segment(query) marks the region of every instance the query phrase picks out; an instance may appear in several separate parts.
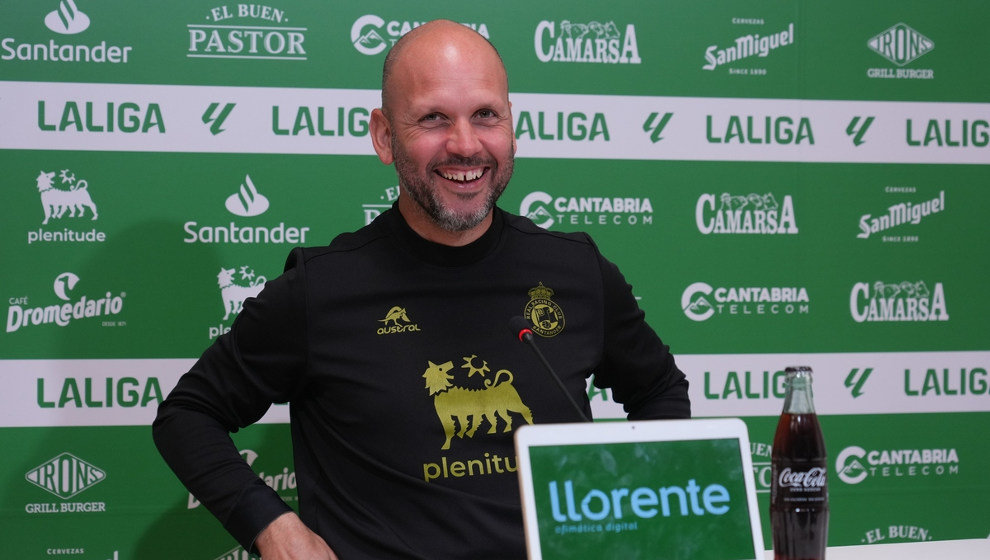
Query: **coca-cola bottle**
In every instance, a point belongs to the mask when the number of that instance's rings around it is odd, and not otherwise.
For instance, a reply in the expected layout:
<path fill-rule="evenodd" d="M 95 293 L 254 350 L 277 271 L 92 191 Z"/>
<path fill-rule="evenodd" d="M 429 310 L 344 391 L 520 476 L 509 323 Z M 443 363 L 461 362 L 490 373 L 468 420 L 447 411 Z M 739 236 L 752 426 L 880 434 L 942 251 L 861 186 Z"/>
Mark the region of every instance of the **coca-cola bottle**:
<path fill-rule="evenodd" d="M 810 367 L 786 367 L 787 380 L 783 410 L 776 429 L 771 454 L 771 484 L 770 515 L 774 556 L 775 560 L 820 560 L 825 558 L 829 511 L 828 507 L 826 450 L 820 426 L 813 403 L 812 384 L 812 371 Z"/>

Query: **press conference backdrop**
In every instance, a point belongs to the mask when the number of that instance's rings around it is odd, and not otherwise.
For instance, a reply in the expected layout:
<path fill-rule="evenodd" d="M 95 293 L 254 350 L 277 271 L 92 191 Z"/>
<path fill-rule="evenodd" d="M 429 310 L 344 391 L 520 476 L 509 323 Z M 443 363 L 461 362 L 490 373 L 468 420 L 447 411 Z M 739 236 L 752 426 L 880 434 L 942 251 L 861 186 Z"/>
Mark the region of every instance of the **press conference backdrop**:
<path fill-rule="evenodd" d="M 17 558 L 141 559 L 170 557 L 213 560 L 250 557 L 177 482 L 155 452 L 148 429 L 158 404 L 206 346 L 228 330 L 242 303 L 278 274 L 291 246 L 327 244 L 336 234 L 366 225 L 398 196 L 394 171 L 377 162 L 368 135 L 369 112 L 379 104 L 380 67 L 390 44 L 419 23 L 445 16 L 478 30 L 499 48 L 508 68 L 518 153 L 516 174 L 500 204 L 550 229 L 588 231 L 625 273 L 645 311 L 689 377 L 695 416 L 741 416 L 748 424 L 766 534 L 770 451 L 787 365 L 810 365 L 829 454 L 832 546 L 985 537 L 990 533 L 987 430 L 990 413 L 990 262 L 990 78 L 985 37 L 990 10 L 982 1 L 789 1 L 435 2 L 276 0 L 271 4 L 202 1 L 45 0 L 0 2 L 0 213 L 0 290 L 5 308 L 0 360 L 0 519 L 6 555 Z M 259 475 L 292 504 L 296 497 L 285 406 L 275 406 L 263 423 L 235 435 L 235 441 Z M 609 394 L 589 390 L 598 418 L 623 417 Z"/>

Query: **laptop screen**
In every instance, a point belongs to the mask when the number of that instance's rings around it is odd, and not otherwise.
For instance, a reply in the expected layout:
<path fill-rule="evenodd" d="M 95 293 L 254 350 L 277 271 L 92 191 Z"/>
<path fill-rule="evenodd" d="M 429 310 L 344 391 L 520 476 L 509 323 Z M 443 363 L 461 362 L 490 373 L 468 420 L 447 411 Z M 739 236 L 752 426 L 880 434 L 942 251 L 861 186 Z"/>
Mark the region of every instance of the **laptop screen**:
<path fill-rule="evenodd" d="M 738 418 L 705 420 L 624 422 L 527 426 L 516 431 L 517 445 L 529 558 L 533 560 L 596 558 L 721 560 L 764 559 L 746 427 Z"/>

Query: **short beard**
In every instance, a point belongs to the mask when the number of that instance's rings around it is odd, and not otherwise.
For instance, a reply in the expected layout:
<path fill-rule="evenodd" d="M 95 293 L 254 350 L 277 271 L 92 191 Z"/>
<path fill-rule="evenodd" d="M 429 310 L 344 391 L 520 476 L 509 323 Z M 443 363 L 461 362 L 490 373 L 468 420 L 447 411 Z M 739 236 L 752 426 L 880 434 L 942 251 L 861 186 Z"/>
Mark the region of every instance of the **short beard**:
<path fill-rule="evenodd" d="M 494 174 L 489 188 L 486 192 L 470 196 L 484 196 L 484 202 L 476 211 L 467 214 L 459 213 L 444 205 L 434 188 L 425 180 L 417 176 L 417 170 L 393 137 L 392 146 L 400 187 L 408 193 L 411 197 L 441 229 L 451 232 L 460 232 L 469 230 L 477 226 L 487 217 L 506 188 L 514 168 L 514 158 L 511 154 L 504 167 L 499 167 L 492 162 L 469 158 L 453 159 L 443 163 L 471 166 L 487 165 L 490 173 Z"/>

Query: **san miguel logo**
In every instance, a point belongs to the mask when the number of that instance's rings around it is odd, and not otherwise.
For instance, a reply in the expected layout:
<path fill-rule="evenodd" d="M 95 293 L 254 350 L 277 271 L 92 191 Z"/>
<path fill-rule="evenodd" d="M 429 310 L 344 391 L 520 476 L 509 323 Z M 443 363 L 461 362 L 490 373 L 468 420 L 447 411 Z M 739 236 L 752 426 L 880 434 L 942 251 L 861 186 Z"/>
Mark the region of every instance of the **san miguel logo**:
<path fill-rule="evenodd" d="M 483 359 L 479 368 L 477 355 L 465 356 L 460 368 L 466 370 L 466 378 L 479 374 L 483 380 L 481 388 L 468 388 L 453 383 L 455 377 L 451 372 L 455 366 L 453 361 L 437 363 L 430 361 L 423 375 L 429 396 L 433 398 L 436 411 L 443 430 L 445 439 L 440 449 L 448 450 L 455 435 L 459 438 L 472 438 L 483 423 L 488 424 L 487 434 L 495 434 L 500 425 L 503 433 L 511 432 L 514 414 L 519 414 L 527 424 L 533 424 L 532 412 L 522 401 L 512 383 L 514 379 L 512 372 L 502 368 L 488 378 L 491 369 Z"/>
<path fill-rule="evenodd" d="M 98 208 L 91 195 L 88 181 L 77 177 L 70 169 L 63 169 L 58 172 L 41 170 L 36 178 L 36 186 L 39 194 L 43 216 L 41 225 L 45 226 L 52 222 L 57 222 L 64 227 L 39 228 L 28 232 L 27 237 L 28 244 L 40 242 L 106 242 L 106 233 L 95 228 L 78 229 L 68 226 L 84 224 L 97 220 L 99 216 Z"/>
<path fill-rule="evenodd" d="M 856 323 L 871 322 L 913 322 L 948 321 L 949 317 L 943 284 L 937 281 L 931 290 L 924 281 L 905 281 L 898 283 L 891 283 L 877 281 L 871 284 L 866 282 L 855 283 L 850 294 L 850 314 Z"/>
<path fill-rule="evenodd" d="M 762 193 L 734 194 L 724 192 L 719 195 L 705 193 L 699 197 L 695 210 L 696 224 L 701 234 L 797 234 L 798 232 L 791 195 L 784 195 L 779 203 L 773 192 Z"/>
<path fill-rule="evenodd" d="M 586 23 L 563 20 L 558 23 L 544 20 L 537 25 L 534 35 L 534 42 L 537 58 L 542 62 L 570 62 L 616 64 L 639 64 L 643 61 L 639 56 L 635 25 L 627 23 L 622 31 L 614 21 L 590 21 Z"/>
<path fill-rule="evenodd" d="M 554 294 L 553 290 L 545 286 L 540 282 L 538 286 L 527 291 L 530 299 L 524 308 L 523 316 L 527 318 L 532 325 L 533 332 L 544 337 L 554 337 L 564 329 L 565 323 L 564 313 L 558 304 L 551 299 Z"/>
<path fill-rule="evenodd" d="M 794 44 L 795 40 L 795 34 L 794 23 L 790 23 L 785 29 L 768 35 L 752 34 L 743 35 L 734 39 L 731 45 L 722 47 L 717 44 L 711 45 L 706 49 L 704 55 L 705 63 L 701 69 L 712 71 L 721 66 L 754 57 L 765 58 L 777 49 Z M 730 69 L 729 74 L 740 73 L 744 74 L 749 72 L 733 72 L 733 70 L 747 70 L 745 69 Z"/>
<path fill-rule="evenodd" d="M 904 23 L 898 23 L 871 38 L 867 42 L 867 47 L 899 68 L 870 68 L 867 72 L 868 78 L 895 79 L 934 79 L 934 71 L 930 69 L 913 69 L 902 68 L 931 51 L 935 48 L 935 42 Z"/>
<path fill-rule="evenodd" d="M 876 215 L 868 214 L 862 214 L 859 223 L 859 231 L 857 238 L 866 239 L 873 235 L 884 233 L 882 237 L 883 241 L 894 241 L 917 240 L 917 237 L 908 237 L 884 234 L 887 230 L 906 224 L 918 225 L 925 218 L 945 210 L 945 192 L 943 189 L 937 197 L 917 203 L 911 202 L 902 202 L 889 206 L 885 213 Z"/>
<path fill-rule="evenodd" d="M 210 24 L 188 24 L 188 51 L 186 56 L 190 58 L 207 58 L 294 61 L 307 61 L 305 42 L 307 28 L 293 25 L 285 10 L 267 5 L 248 3 L 216 6 L 208 11 L 206 19 Z"/>
<path fill-rule="evenodd" d="M 127 63 L 133 47 L 110 44 L 104 39 L 97 43 L 60 42 L 67 39 L 50 39 L 46 42 L 33 43 L 18 43 L 14 37 L 5 37 L 0 42 L 0 60 L 7 61 L 14 60 L 36 62 L 75 63 Z M 80 34 L 90 29 L 91 20 L 89 15 L 81 9 L 74 0 L 64 0 L 56 1 L 48 0 L 44 2 L 32 3 L 32 6 L 43 6 L 56 8 L 44 15 L 43 24 L 51 31 L 63 36 L 68 36 Z"/>

